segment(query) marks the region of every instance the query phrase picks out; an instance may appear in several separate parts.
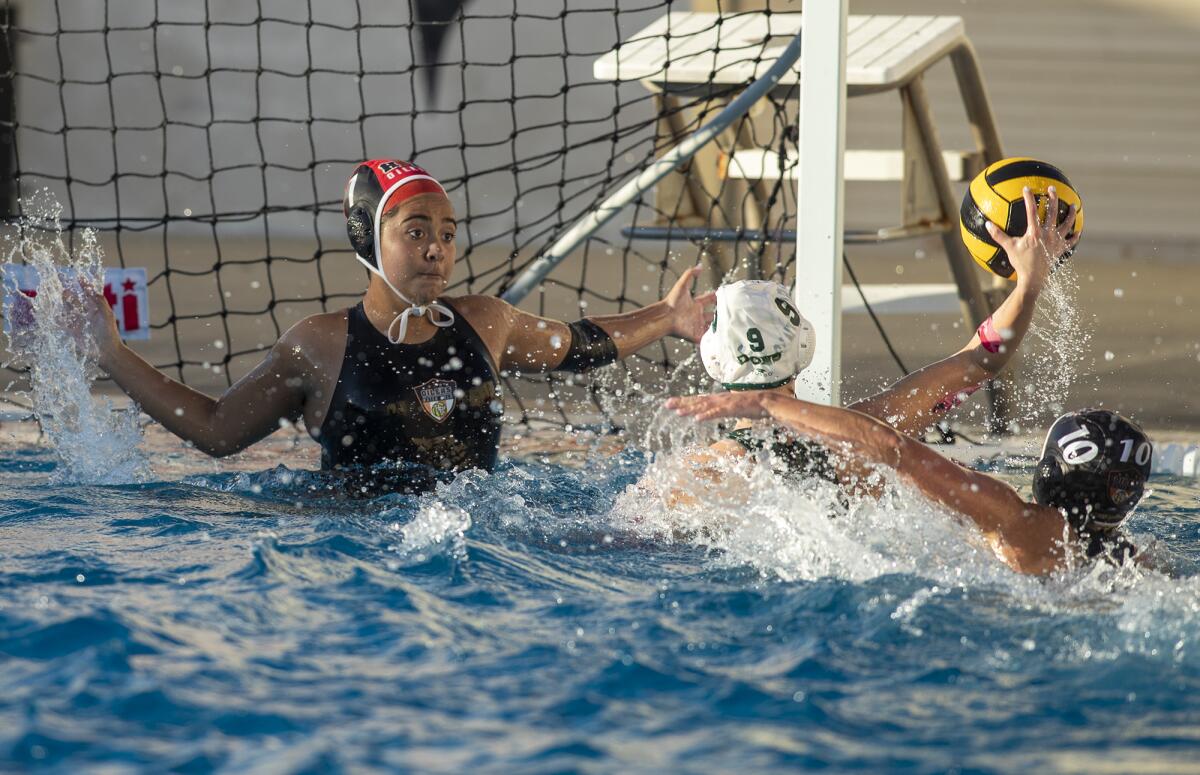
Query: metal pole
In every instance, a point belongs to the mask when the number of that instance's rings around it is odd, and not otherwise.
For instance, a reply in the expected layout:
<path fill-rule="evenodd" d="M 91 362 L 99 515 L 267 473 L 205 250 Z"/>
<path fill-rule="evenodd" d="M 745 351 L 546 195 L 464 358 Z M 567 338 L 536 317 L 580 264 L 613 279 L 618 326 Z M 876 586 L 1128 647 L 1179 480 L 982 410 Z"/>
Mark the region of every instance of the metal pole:
<path fill-rule="evenodd" d="M 805 4 L 802 33 L 804 47 L 801 62 L 799 137 L 799 168 L 797 188 L 797 251 L 795 293 L 796 305 L 815 328 L 817 340 L 812 364 L 797 379 L 796 395 L 807 400 L 832 405 L 840 404 L 841 356 L 841 292 L 843 269 L 843 221 L 844 199 L 843 161 L 845 144 L 847 0 L 824 0 Z"/>
<path fill-rule="evenodd" d="M 617 192 L 583 217 L 542 255 L 533 261 L 501 296 L 507 302 L 517 304 L 527 295 L 560 263 L 575 249 L 631 202 L 673 171 L 680 163 L 690 158 L 701 148 L 715 138 L 775 86 L 785 72 L 800 58 L 801 37 L 795 37 L 767 72 L 748 87 L 710 122 L 695 132 L 692 136 L 651 163 L 644 171 L 621 187 Z M 839 169 L 841 164 L 839 152 L 838 157 Z M 845 0 L 839 0 L 844 6 Z"/>

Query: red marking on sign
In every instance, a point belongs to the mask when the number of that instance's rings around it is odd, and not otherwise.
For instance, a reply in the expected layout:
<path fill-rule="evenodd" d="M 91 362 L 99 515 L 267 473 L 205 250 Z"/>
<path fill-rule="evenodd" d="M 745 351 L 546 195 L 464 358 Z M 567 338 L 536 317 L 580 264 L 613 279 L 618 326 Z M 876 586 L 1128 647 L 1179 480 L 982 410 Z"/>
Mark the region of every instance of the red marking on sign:
<path fill-rule="evenodd" d="M 139 314 L 139 304 L 137 296 L 133 293 L 128 293 L 123 296 L 122 302 L 124 329 L 126 331 L 135 331 L 140 329 Z M 127 290 L 131 290 L 134 285 L 133 281 L 128 280 L 123 284 Z"/>

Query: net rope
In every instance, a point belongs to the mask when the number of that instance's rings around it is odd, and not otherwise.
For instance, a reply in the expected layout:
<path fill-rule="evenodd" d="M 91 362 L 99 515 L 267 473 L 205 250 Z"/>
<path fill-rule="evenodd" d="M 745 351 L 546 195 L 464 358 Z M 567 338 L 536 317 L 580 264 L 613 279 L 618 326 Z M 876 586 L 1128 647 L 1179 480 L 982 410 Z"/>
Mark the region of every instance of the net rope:
<path fill-rule="evenodd" d="M 459 258 L 448 294 L 497 294 L 578 218 L 726 105 L 742 85 L 655 93 L 640 83 L 596 80 L 591 65 L 609 51 L 636 51 L 638 31 L 683 3 L 605 0 L 467 0 L 465 4 L 334 0 L 223 2 L 6 0 L 0 21 L 11 70 L 4 77 L 13 99 L 2 127 L 19 185 L 11 218 L 23 215 L 18 197 L 47 187 L 64 207 L 62 225 L 71 239 L 85 226 L 99 231 L 111 266 L 147 266 L 153 339 L 141 349 L 156 366 L 190 384 L 216 392 L 255 366 L 287 327 L 306 315 L 354 304 L 368 280 L 352 259 L 341 211 L 342 185 L 357 161 L 377 157 L 409 158 L 432 171 L 449 191 L 459 217 Z M 521 307 L 562 320 L 634 309 L 662 298 L 683 270 L 704 259 L 708 285 L 728 276 L 772 276 L 787 283 L 795 248 L 780 241 L 703 244 L 677 239 L 650 241 L 621 235 L 621 225 L 747 228 L 767 233 L 795 227 L 795 197 L 781 181 L 746 182 L 722 174 L 734 146 L 771 149 L 794 156 L 795 93 L 775 93 L 742 118 L 710 148 L 616 218 L 552 273 Z M 668 338 L 598 378 L 507 374 L 511 420 L 576 425 L 612 420 L 619 409 L 609 398 L 659 392 L 667 381 L 696 372 L 691 345 Z M 717 43 L 740 14 L 726 9 L 714 27 Z M 741 50 L 738 60 L 762 61 L 768 40 Z"/>

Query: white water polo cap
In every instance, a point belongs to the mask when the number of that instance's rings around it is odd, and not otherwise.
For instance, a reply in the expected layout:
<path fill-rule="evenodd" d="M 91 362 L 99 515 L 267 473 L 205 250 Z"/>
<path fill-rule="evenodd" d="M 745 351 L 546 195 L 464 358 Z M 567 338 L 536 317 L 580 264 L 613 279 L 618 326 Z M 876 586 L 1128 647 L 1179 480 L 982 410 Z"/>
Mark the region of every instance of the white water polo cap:
<path fill-rule="evenodd" d="M 701 359 L 709 375 L 729 390 L 768 389 L 784 385 L 811 362 L 814 350 L 814 332 L 810 323 L 802 317 L 793 304 L 789 290 L 777 282 L 745 280 L 725 285 L 717 289 L 715 318 L 700 342 Z"/>

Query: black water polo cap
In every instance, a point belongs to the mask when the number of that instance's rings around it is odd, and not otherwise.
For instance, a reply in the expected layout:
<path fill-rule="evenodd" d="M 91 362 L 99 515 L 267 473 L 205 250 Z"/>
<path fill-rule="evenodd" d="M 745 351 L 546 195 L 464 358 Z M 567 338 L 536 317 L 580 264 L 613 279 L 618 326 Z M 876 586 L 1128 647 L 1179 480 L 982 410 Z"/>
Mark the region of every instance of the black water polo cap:
<path fill-rule="evenodd" d="M 1106 409 L 1065 414 L 1057 419 L 1048 432 L 1034 477 L 1033 491 L 1036 502 L 1063 511 L 1071 525 L 1078 531 L 1099 531 L 1111 529 L 1120 524 L 1142 497 L 1145 484 L 1150 474 L 1153 449 L 1152 443 L 1140 426 Z"/>

